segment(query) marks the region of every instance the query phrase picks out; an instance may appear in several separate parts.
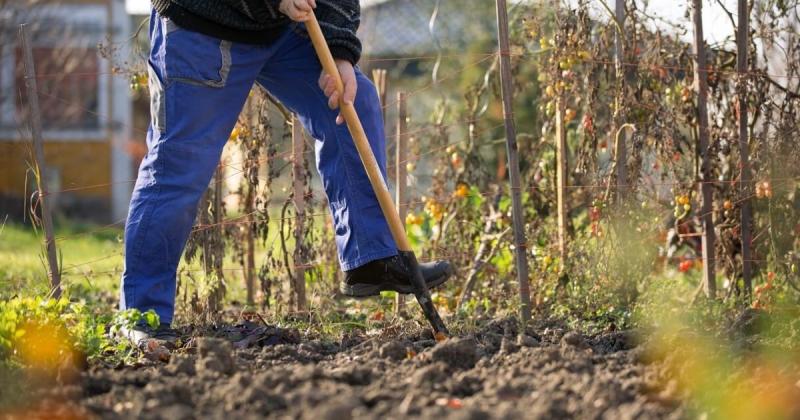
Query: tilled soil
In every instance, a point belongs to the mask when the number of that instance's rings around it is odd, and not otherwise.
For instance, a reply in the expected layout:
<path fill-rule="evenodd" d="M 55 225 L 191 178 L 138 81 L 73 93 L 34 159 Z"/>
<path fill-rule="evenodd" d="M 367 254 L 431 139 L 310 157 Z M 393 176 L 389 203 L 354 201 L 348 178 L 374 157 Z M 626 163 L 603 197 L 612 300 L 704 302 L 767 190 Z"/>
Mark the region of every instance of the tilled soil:
<path fill-rule="evenodd" d="M 575 418 L 584 419 L 683 418 L 687 409 L 658 384 L 656 368 L 643 363 L 642 351 L 629 332 L 613 332 L 589 338 L 555 325 L 530 326 L 524 331 L 518 331 L 514 320 L 493 320 L 469 335 L 461 335 L 438 343 L 420 327 L 394 326 L 372 336 L 350 335 L 338 342 L 300 338 L 300 335 L 231 341 L 207 337 L 193 338 L 166 363 L 152 362 L 138 366 L 113 369 L 94 366 L 82 374 L 77 384 L 49 390 L 42 396 L 45 407 L 48 400 L 65 410 L 105 418 L 161 418 L 165 419 L 226 418 L 230 419 L 271 417 L 327 419 L 408 417 L 474 419 L 489 418 Z"/>

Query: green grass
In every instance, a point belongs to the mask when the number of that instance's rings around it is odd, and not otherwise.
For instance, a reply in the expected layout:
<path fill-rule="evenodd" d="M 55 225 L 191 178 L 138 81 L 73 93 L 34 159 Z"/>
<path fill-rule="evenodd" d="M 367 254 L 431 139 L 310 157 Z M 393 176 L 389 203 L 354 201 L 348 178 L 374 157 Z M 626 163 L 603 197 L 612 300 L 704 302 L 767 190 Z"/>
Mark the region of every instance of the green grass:
<path fill-rule="evenodd" d="M 89 291 L 103 291 L 115 294 L 122 267 L 122 230 L 118 228 L 98 228 L 97 226 L 68 223 L 57 228 L 56 241 L 62 268 L 62 281 L 64 289 L 79 297 Z M 45 296 L 49 290 L 47 272 L 43 249 L 43 232 L 38 232 L 28 225 L 13 224 L 0 225 L 0 299 L 8 299 L 14 296 Z"/>
<path fill-rule="evenodd" d="M 56 243 L 62 269 L 62 285 L 66 295 L 72 300 L 84 300 L 88 303 L 101 303 L 100 307 L 109 308 L 115 304 L 119 291 L 119 283 L 123 265 L 123 231 L 121 227 L 106 227 L 57 219 Z M 0 224 L 0 300 L 7 300 L 13 297 L 45 297 L 49 292 L 48 272 L 42 244 L 44 240 L 42 231 L 35 231 L 31 226 L 17 223 Z M 231 249 L 227 249 L 224 264 L 227 288 L 226 301 L 245 301 L 243 272 Z M 280 215 L 275 215 L 270 223 L 270 236 L 267 241 L 267 247 L 272 247 L 279 254 L 280 243 L 277 239 L 279 224 L 275 221 Z M 196 258 L 188 267 L 182 257 L 178 272 L 187 268 L 195 273 L 198 280 L 202 278 L 202 258 Z M 255 260 L 258 265 L 263 264 L 266 253 L 265 246 L 257 242 Z M 287 246 L 291 254 L 294 247 L 294 237 L 289 233 L 287 240 Z M 199 286 L 190 281 L 187 285 L 191 289 Z"/>

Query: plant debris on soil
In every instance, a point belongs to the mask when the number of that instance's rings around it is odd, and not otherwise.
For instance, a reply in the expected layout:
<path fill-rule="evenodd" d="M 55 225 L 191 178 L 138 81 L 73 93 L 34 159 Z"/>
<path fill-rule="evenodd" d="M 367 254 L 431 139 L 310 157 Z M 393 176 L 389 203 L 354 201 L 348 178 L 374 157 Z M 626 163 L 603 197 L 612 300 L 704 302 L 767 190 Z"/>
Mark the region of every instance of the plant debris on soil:
<path fill-rule="evenodd" d="M 437 343 L 432 334 L 411 321 L 379 330 L 372 335 L 348 333 L 339 342 L 303 337 L 297 331 L 251 325 L 218 330 L 213 334 L 188 339 L 166 362 L 145 361 L 139 366 L 112 367 L 92 366 L 73 383 L 42 390 L 36 412 L 106 418 L 161 418 L 165 419 L 274 417 L 321 419 L 422 417 L 427 418 L 577 418 L 584 419 L 681 418 L 686 416 L 686 407 L 658 384 L 656 368 L 644 363 L 641 349 L 630 332 L 614 332 L 588 337 L 555 324 L 530 325 L 520 332 L 514 319 L 490 320 L 471 334 L 461 334 Z"/>

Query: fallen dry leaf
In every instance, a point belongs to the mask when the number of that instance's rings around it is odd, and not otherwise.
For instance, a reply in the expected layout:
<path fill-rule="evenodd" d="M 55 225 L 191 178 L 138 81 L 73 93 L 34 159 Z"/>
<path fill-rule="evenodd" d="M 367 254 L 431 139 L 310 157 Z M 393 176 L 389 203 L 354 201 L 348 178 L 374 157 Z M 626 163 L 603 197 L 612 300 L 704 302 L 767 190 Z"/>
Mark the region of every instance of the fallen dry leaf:
<path fill-rule="evenodd" d="M 440 406 L 444 406 L 453 409 L 459 409 L 463 407 L 463 403 L 461 399 L 455 398 L 438 398 L 435 403 Z"/>

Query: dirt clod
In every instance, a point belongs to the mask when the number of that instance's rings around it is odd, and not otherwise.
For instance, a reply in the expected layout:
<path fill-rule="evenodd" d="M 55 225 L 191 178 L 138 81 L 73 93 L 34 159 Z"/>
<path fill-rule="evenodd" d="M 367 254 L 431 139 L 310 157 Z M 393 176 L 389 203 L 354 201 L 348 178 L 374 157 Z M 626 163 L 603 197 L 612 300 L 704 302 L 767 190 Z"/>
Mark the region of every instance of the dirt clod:
<path fill-rule="evenodd" d="M 166 407 L 162 407 L 160 410 L 160 418 L 164 419 L 179 420 L 189 420 L 195 418 L 192 407 L 187 405 L 178 403 L 179 404 L 173 404 Z"/>
<path fill-rule="evenodd" d="M 195 371 L 195 367 L 194 360 L 190 356 L 182 354 L 174 354 L 171 358 L 169 363 L 166 368 L 166 372 L 172 375 L 184 374 L 189 376 L 194 375 Z"/>
<path fill-rule="evenodd" d="M 408 355 L 406 350 L 407 346 L 403 343 L 396 340 L 392 340 L 382 345 L 379 350 L 379 355 L 381 358 L 388 359 L 396 361 L 404 359 Z"/>
<path fill-rule="evenodd" d="M 518 349 L 518 345 L 517 347 L 516 342 L 511 340 L 507 337 L 503 337 L 501 341 L 500 352 L 506 354 L 515 353 Z"/>
<path fill-rule="evenodd" d="M 567 333 L 562 337 L 561 344 L 565 347 L 569 346 L 579 348 L 584 348 L 588 347 L 584 337 L 578 332 L 572 331 Z"/>
<path fill-rule="evenodd" d="M 517 340 L 516 344 L 521 347 L 535 347 L 539 346 L 540 342 L 539 340 L 535 338 L 525 334 L 520 334 L 517 336 Z"/>
<path fill-rule="evenodd" d="M 451 338 L 437 344 L 433 349 L 431 353 L 431 359 L 435 362 L 442 362 L 451 367 L 458 369 L 468 369 L 473 367 L 478 360 L 477 343 L 474 338 Z"/>
<path fill-rule="evenodd" d="M 225 355 L 229 355 L 232 349 L 231 343 L 223 339 L 207 337 L 200 337 L 196 342 L 198 355 L 202 358 L 207 357 L 211 357 Z"/>
<path fill-rule="evenodd" d="M 194 367 L 198 373 L 219 373 L 228 375 L 234 372 L 235 366 L 232 354 L 232 348 L 231 343 L 222 339 L 212 338 L 200 338 L 197 342 L 197 349 L 199 357 Z"/>

